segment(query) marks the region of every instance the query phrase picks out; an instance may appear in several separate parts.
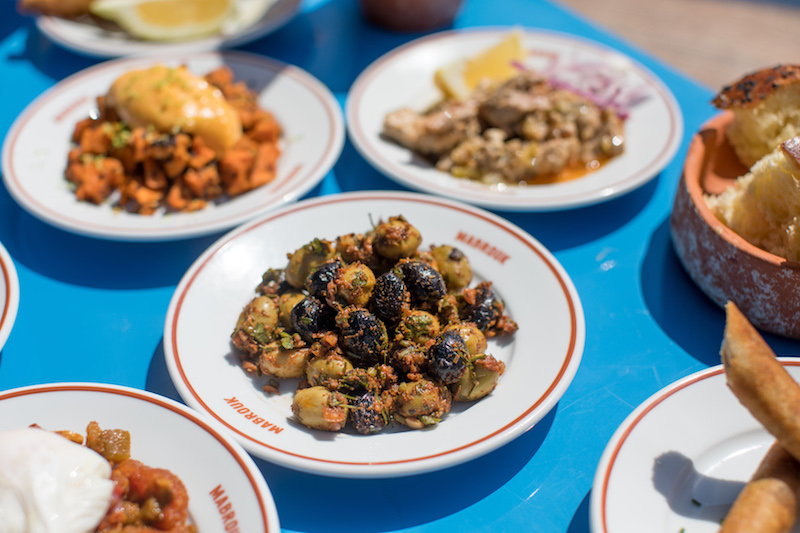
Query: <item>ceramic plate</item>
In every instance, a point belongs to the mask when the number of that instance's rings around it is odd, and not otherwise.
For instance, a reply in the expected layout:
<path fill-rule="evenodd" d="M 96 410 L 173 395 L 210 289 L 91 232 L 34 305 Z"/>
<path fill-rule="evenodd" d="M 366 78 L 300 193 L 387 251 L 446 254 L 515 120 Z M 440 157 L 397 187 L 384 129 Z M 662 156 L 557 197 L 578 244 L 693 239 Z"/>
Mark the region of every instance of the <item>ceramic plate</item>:
<path fill-rule="evenodd" d="M 568 35 L 525 30 L 522 41 L 530 54 L 526 66 L 540 70 L 550 69 L 557 74 L 608 70 L 621 88 L 619 99 L 632 102 L 641 97 L 645 99 L 631 106 L 625 124 L 626 151 L 584 177 L 563 183 L 522 187 L 516 186 L 489 186 L 438 171 L 429 163 L 402 147 L 381 137 L 383 120 L 388 113 L 404 107 L 423 111 L 442 97 L 432 81 L 435 69 L 457 59 L 471 56 L 499 42 L 510 30 L 505 28 L 442 32 L 413 41 L 380 57 L 361 74 L 352 86 L 346 110 L 349 134 L 358 151 L 381 172 L 409 188 L 452 198 L 488 208 L 511 211 L 544 211 L 578 207 L 608 200 L 640 186 L 655 177 L 674 155 L 680 143 L 683 127 L 681 111 L 672 93 L 655 75 L 630 58 L 602 45 Z"/>
<path fill-rule="evenodd" d="M 6 249 L 0 243 L 0 349 L 1 351 L 9 336 L 15 321 L 19 303 L 20 291 L 18 276 L 12 260 Z"/>
<path fill-rule="evenodd" d="M 71 430 L 85 435 L 88 423 L 94 420 L 104 429 L 120 428 L 131 432 L 131 457 L 151 466 L 169 469 L 182 480 L 189 494 L 189 518 L 205 533 L 223 533 L 231 530 L 232 520 L 238 522 L 239 531 L 280 532 L 280 526 L 273 499 L 261 473 L 247 453 L 214 422 L 174 401 L 148 392 L 120 386 L 88 383 L 58 383 L 19 388 L 0 392 L 0 431 L 26 427 L 34 423 L 48 430 Z M 225 518 L 217 504 L 225 497 L 232 506 L 236 519 Z"/>
<path fill-rule="evenodd" d="M 774 440 L 727 387 L 723 367 L 719 365 L 688 376 L 654 394 L 631 413 L 611 438 L 601 458 L 594 480 L 591 501 L 591 528 L 594 533 L 658 532 L 669 533 L 717 533 L 720 522 Z M 779 358 L 795 380 L 800 379 L 800 358 Z"/>
<path fill-rule="evenodd" d="M 239 52 L 207 53 L 112 60 L 80 72 L 64 80 L 35 100 L 17 119 L 6 137 L 3 148 L 3 176 L 6 186 L 17 202 L 34 215 L 55 226 L 80 234 L 119 240 L 166 240 L 199 236 L 228 229 L 273 208 L 295 201 L 320 181 L 335 163 L 343 145 L 344 129 L 341 108 L 327 87 L 302 69 L 259 56 Z M 116 78 L 129 70 L 148 67 L 159 62 L 171 65 L 186 64 L 193 72 L 204 74 L 223 64 L 232 68 L 236 80 L 242 80 L 259 93 L 259 104 L 274 114 L 284 129 L 283 144 L 276 179 L 267 185 L 226 201 L 193 213 L 145 216 L 119 211 L 109 203 L 97 205 L 77 200 L 64 176 L 71 136 L 76 122 L 86 117 L 96 107 L 95 98 L 105 93 Z"/>
<path fill-rule="evenodd" d="M 499 217 L 463 204 L 412 193 L 367 192 L 325 196 L 301 202 L 235 229 L 208 249 L 185 274 L 171 300 L 165 327 L 164 343 L 169 372 L 183 398 L 192 406 L 213 416 L 230 429 L 248 451 L 264 459 L 303 471 L 342 477 L 383 477 L 408 475 L 447 467 L 487 453 L 527 431 L 555 405 L 573 379 L 582 355 L 585 331 L 581 302 L 569 277 L 551 254 L 534 238 Z M 511 342 L 490 341 L 487 351 L 508 365 L 495 392 L 475 404 L 458 404 L 436 428 L 414 432 L 401 426 L 367 437 L 348 432 L 330 433 L 308 429 L 293 420 L 290 406 L 297 381 L 282 384 L 280 395 L 267 396 L 261 390 L 267 379 L 246 376 L 228 339 L 242 309 L 252 297 L 265 269 L 285 266 L 288 254 L 316 237 L 332 240 L 340 235 L 368 231 L 372 223 L 400 213 L 423 234 L 423 250 L 433 244 L 451 243 L 467 253 L 477 280 L 489 280 L 506 305 L 506 312 L 520 325 Z"/>
<path fill-rule="evenodd" d="M 247 27 L 224 36 L 216 36 L 184 42 L 154 42 L 142 40 L 134 37 L 110 23 L 103 24 L 90 17 L 71 20 L 48 16 L 37 17 L 37 25 L 39 30 L 55 42 L 70 50 L 90 56 L 107 58 L 134 55 L 155 55 L 159 56 L 163 54 L 199 52 L 234 47 L 253 41 L 281 27 L 294 17 L 300 5 L 300 0 L 277 0 L 258 21 Z"/>

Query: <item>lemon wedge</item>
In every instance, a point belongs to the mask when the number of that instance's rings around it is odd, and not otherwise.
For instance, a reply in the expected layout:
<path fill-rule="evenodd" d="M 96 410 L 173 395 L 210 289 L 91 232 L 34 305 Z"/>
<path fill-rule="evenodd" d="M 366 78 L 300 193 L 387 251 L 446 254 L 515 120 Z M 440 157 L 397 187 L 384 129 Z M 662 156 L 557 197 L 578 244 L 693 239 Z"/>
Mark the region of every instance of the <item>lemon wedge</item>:
<path fill-rule="evenodd" d="M 233 10 L 233 0 L 95 0 L 91 5 L 90 10 L 95 15 L 115 22 L 124 30 L 134 36 L 148 40 L 171 41 L 188 40 L 218 33 Z"/>
<path fill-rule="evenodd" d="M 497 44 L 470 58 L 463 58 L 452 62 L 438 69 L 434 75 L 434 82 L 446 97 L 464 100 L 476 89 L 481 81 L 487 79 L 493 82 L 502 82 L 508 80 L 520 71 L 513 64 L 522 62 L 525 58 L 525 51 L 520 30 L 514 30 L 508 34 Z"/>

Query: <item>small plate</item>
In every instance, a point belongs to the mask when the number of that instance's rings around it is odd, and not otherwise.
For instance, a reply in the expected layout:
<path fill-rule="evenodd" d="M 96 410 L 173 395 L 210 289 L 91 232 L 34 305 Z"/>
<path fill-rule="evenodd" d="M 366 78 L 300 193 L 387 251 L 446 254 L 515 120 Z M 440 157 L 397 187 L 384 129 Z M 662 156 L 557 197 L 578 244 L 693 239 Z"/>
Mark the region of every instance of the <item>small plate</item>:
<path fill-rule="evenodd" d="M 20 290 L 18 276 L 13 261 L 5 248 L 0 242 L 0 349 L 1 351 L 9 336 L 14 324 L 19 304 Z"/>
<path fill-rule="evenodd" d="M 80 234 L 116 240 L 137 241 L 156 241 L 194 237 L 226 230 L 276 207 L 295 201 L 317 184 L 333 166 L 341 151 L 344 139 L 344 128 L 341 107 L 329 90 L 318 80 L 299 68 L 253 54 L 238 52 L 208 52 L 206 53 L 112 60 L 80 72 L 62 81 L 32 102 L 13 124 L 3 144 L 3 178 L 9 191 L 18 203 L 35 216 L 57 227 Z M 244 81 L 259 94 L 259 104 L 274 114 L 284 130 L 282 148 L 276 179 L 269 184 L 219 204 L 212 204 L 197 212 L 146 216 L 120 211 L 108 203 L 98 205 L 78 201 L 64 175 L 72 132 L 76 123 L 96 108 L 96 97 L 105 93 L 116 78 L 129 70 L 145 68 L 158 63 L 177 66 L 185 63 L 194 73 L 204 74 L 223 64 L 232 68 L 236 80 Z"/>
<path fill-rule="evenodd" d="M 260 471 L 247 453 L 214 422 L 176 402 L 149 392 L 120 386 L 90 383 L 58 383 L 24 387 L 0 392 L 0 431 L 22 428 L 35 423 L 47 430 L 71 430 L 85 435 L 86 426 L 94 419 L 104 429 L 124 429 L 131 433 L 131 457 L 147 465 L 170 470 L 182 480 L 189 494 L 189 515 L 194 524 L 204 533 L 223 533 L 230 530 L 232 519 L 225 520 L 216 503 L 227 497 L 241 531 L 280 533 L 280 525 L 272 495 Z"/>
<path fill-rule="evenodd" d="M 719 365 L 688 376 L 662 389 L 637 407 L 618 428 L 607 445 L 597 468 L 591 495 L 591 529 L 593 533 L 659 532 L 716 533 L 730 506 L 775 440 L 747 410 L 727 387 L 724 369 Z M 794 379 L 800 380 L 800 358 L 779 358 Z"/>
<path fill-rule="evenodd" d="M 524 433 L 553 408 L 574 377 L 582 355 L 585 333 L 582 305 L 569 277 L 551 253 L 523 230 L 494 215 L 460 203 L 418 194 L 374 191 L 317 197 L 285 208 L 230 232 L 201 255 L 184 275 L 171 300 L 165 325 L 164 346 L 168 369 L 179 392 L 189 405 L 208 413 L 228 427 L 248 451 L 267 460 L 307 472 L 344 477 L 384 477 L 409 475 L 448 467 L 485 454 Z M 290 406 L 297 380 L 282 382 L 280 394 L 270 396 L 261 392 L 266 380 L 245 374 L 229 341 L 240 311 L 255 295 L 254 291 L 268 267 L 284 268 L 288 254 L 315 238 L 335 239 L 338 235 L 367 232 L 373 223 L 401 214 L 420 231 L 423 239 L 422 249 L 449 243 L 460 248 L 470 259 L 475 280 L 489 280 L 519 328 L 510 342 L 490 341 L 488 351 L 507 365 L 496 391 L 474 404 L 457 404 L 441 423 L 428 430 L 413 431 L 398 425 L 376 435 L 362 436 L 352 432 L 329 433 L 306 428 L 293 420 Z"/>
<path fill-rule="evenodd" d="M 94 19 L 88 17 L 72 20 L 49 16 L 41 16 L 36 19 L 37 26 L 41 32 L 60 45 L 75 52 L 95 57 L 108 58 L 123 56 L 142 55 L 160 56 L 164 54 L 182 53 L 186 54 L 234 47 L 254 41 L 281 27 L 294 17 L 300 5 L 300 0 L 277 0 L 257 22 L 230 35 L 209 37 L 185 42 L 158 42 L 139 39 L 111 24 L 100 24 Z"/>
<path fill-rule="evenodd" d="M 349 135 L 359 152 L 378 170 L 405 186 L 421 191 L 453 198 L 487 208 L 508 211 L 548 211 L 578 207 L 605 201 L 637 188 L 655 177 L 670 161 L 679 147 L 683 130 L 681 110 L 670 90 L 651 72 L 630 58 L 600 44 L 564 34 L 524 30 L 523 42 L 530 55 L 525 66 L 542 70 L 553 66 L 598 65 L 614 68 L 627 89 L 647 98 L 630 108 L 625 125 L 625 151 L 595 171 L 575 180 L 549 185 L 492 187 L 440 171 L 407 149 L 381 137 L 384 117 L 390 112 L 407 106 L 422 112 L 442 97 L 432 80 L 436 69 L 457 59 L 471 56 L 499 42 L 511 29 L 511 28 L 447 31 L 418 39 L 387 53 L 375 61 L 357 79 L 350 90 L 346 111 Z"/>

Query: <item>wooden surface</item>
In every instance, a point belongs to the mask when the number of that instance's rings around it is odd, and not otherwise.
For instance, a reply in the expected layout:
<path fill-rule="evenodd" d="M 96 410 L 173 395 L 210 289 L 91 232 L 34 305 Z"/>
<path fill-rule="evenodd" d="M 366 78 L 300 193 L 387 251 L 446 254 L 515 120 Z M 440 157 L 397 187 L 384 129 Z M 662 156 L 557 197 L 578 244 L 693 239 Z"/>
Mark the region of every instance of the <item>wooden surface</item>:
<path fill-rule="evenodd" d="M 714 91 L 752 71 L 782 63 L 800 63 L 800 0 L 557 0 L 564 6 L 583 17 L 613 32 L 620 37 L 648 52 Z"/>

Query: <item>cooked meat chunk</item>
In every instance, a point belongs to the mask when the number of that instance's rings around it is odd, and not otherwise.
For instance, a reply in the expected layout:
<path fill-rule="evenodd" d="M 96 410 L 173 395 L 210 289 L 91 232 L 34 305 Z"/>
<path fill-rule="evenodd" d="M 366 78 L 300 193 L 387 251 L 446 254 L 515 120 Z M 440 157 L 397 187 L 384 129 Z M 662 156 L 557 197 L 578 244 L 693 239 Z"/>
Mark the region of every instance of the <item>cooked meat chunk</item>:
<path fill-rule="evenodd" d="M 384 134 L 404 146 L 435 160 L 437 169 L 462 177 L 489 183 L 536 183 L 543 178 L 552 178 L 571 168 L 596 168 L 603 161 L 623 152 L 623 121 L 614 110 L 602 108 L 575 92 L 555 87 L 544 77 L 531 71 L 525 71 L 495 88 L 482 87 L 465 103 L 445 101 L 423 114 L 405 108 L 389 114 L 385 119 Z"/>

